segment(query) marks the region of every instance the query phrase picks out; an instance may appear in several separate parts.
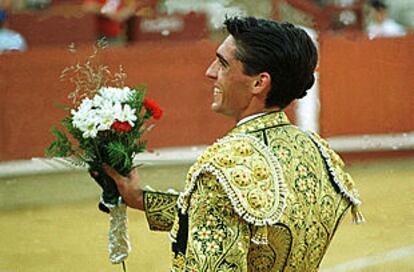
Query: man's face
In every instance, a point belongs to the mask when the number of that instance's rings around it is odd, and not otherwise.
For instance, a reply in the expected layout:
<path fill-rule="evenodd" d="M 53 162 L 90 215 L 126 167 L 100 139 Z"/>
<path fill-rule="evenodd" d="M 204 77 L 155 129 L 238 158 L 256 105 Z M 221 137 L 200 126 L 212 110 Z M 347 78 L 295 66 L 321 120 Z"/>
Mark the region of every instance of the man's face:
<path fill-rule="evenodd" d="M 238 121 L 244 117 L 252 97 L 251 90 L 254 81 L 253 77 L 243 74 L 243 64 L 235 58 L 236 47 L 234 38 L 232 36 L 228 36 L 218 48 L 216 52 L 216 57 L 206 71 L 206 76 L 214 81 L 213 92 L 214 97 L 211 107 L 212 111 L 234 117 Z"/>
<path fill-rule="evenodd" d="M 373 9 L 372 11 L 372 15 L 374 19 L 375 22 L 379 23 L 383 23 L 387 17 L 387 11 L 384 9 L 377 9 L 379 10 Z"/>

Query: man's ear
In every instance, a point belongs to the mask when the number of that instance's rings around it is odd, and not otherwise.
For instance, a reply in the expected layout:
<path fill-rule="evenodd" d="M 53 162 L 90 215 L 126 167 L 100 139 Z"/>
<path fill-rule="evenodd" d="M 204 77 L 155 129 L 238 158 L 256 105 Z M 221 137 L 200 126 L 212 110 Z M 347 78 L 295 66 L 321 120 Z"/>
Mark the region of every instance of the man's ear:
<path fill-rule="evenodd" d="M 261 73 L 255 77 L 255 80 L 253 81 L 252 92 L 254 95 L 267 94 L 267 93 L 270 89 L 271 85 L 271 78 L 270 74 L 266 72 L 263 72 Z"/>

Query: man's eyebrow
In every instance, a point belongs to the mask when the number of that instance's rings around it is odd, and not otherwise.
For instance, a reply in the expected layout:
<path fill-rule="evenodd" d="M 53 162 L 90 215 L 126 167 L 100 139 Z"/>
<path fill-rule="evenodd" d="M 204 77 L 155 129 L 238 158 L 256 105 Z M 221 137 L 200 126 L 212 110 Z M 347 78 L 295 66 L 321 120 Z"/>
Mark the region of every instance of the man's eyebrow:
<path fill-rule="evenodd" d="M 224 64 L 222 65 L 229 66 L 229 62 L 219 53 L 216 53 L 217 58 Z"/>

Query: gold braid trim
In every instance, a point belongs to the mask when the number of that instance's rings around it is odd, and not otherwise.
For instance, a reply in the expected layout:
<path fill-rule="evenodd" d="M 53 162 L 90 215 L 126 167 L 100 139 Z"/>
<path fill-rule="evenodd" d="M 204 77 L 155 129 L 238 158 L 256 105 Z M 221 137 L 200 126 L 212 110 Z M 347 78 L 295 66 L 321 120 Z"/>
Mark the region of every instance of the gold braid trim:
<path fill-rule="evenodd" d="M 335 161 L 338 160 L 336 163 L 343 172 L 344 163 L 338 158 L 333 160 L 329 152 L 330 148 L 328 144 L 325 140 L 321 139 L 315 134 L 310 131 L 306 131 L 306 133 L 317 146 L 319 150 L 327 165 L 328 170 L 331 176 L 333 181 L 339 189 L 341 194 L 352 203 L 353 206 L 351 211 L 353 216 L 353 223 L 357 224 L 361 224 L 365 222 L 365 219 L 359 208 L 363 202 L 359 198 L 359 194 L 357 189 L 353 185 L 352 179 L 346 172 L 344 175 L 344 179 L 347 179 L 349 184 L 348 185 L 348 189 L 343 180 L 338 177 L 337 168 L 339 167 L 335 167 Z M 334 156 L 338 156 L 337 154 L 333 154 Z"/>
<path fill-rule="evenodd" d="M 177 200 L 178 208 L 184 215 L 188 208 L 190 196 L 195 189 L 197 178 L 204 173 L 211 173 L 221 185 L 237 214 L 247 222 L 256 226 L 262 226 L 264 227 L 257 236 L 253 237 L 252 241 L 256 243 L 267 243 L 267 231 L 265 226 L 270 226 L 277 223 L 282 215 L 286 205 L 286 200 L 288 191 L 284 180 L 282 169 L 277 159 L 267 146 L 253 136 L 241 134 L 235 134 L 221 139 L 200 156 L 198 160 L 190 170 L 190 174 L 187 179 L 186 190 L 181 194 Z"/>
<path fill-rule="evenodd" d="M 161 192 L 146 188 L 144 191 L 144 202 L 146 219 L 150 229 L 156 231 L 170 231 L 173 226 L 173 222 L 176 217 L 177 210 L 176 201 L 178 197 L 178 193 L 171 192 L 170 190 L 166 192 Z"/>

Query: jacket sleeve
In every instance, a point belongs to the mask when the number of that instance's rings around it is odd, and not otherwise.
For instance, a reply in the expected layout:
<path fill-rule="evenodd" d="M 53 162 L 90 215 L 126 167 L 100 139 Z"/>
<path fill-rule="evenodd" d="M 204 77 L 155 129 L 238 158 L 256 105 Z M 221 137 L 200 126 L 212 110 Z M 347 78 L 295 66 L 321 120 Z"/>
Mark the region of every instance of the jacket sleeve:
<path fill-rule="evenodd" d="M 159 231 L 170 231 L 172 227 L 175 218 L 178 210 L 177 207 L 177 201 L 178 195 L 176 194 L 153 191 L 148 191 L 147 189 L 144 193 L 144 201 L 145 213 L 146 217 L 150 230 Z"/>

